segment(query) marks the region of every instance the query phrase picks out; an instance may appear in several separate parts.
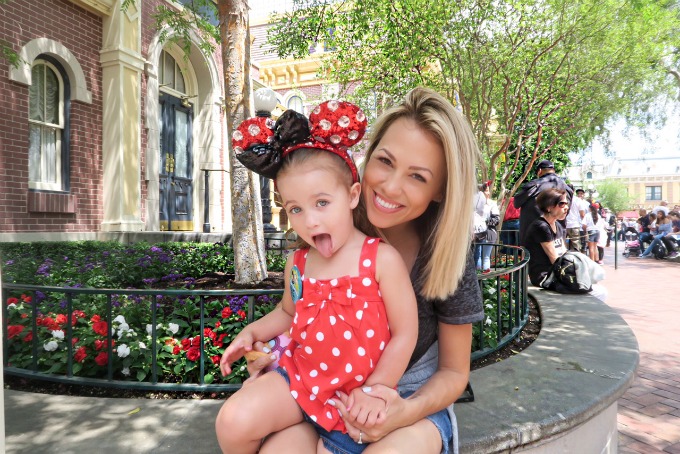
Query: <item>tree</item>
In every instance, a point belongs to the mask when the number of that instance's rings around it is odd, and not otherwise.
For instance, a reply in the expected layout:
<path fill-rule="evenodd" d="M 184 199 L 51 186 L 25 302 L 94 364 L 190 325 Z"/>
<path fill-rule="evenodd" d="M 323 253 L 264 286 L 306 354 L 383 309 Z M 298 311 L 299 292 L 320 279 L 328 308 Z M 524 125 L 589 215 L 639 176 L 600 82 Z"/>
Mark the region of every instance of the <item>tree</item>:
<path fill-rule="evenodd" d="M 484 155 L 479 177 L 497 182 L 497 196 L 512 195 L 527 177 L 537 161 L 563 153 L 565 146 L 583 146 L 604 130 L 605 122 L 612 117 L 645 110 L 656 95 L 673 91 L 671 79 L 661 65 L 678 26 L 677 11 L 662 2 L 623 2 L 615 0 L 508 0 L 493 2 L 486 0 L 435 1 L 401 0 L 364 0 L 360 2 L 343 2 L 318 0 L 295 0 L 295 9 L 276 18 L 269 34 L 269 43 L 275 46 L 280 56 L 307 57 L 311 43 L 323 41 L 336 51 L 326 57 L 323 69 L 332 80 L 347 86 L 361 80 L 355 97 L 376 97 L 387 106 L 417 84 L 430 86 L 458 104 L 472 126 Z"/>
<path fill-rule="evenodd" d="M 597 184 L 596 189 L 599 193 L 598 197 L 604 207 L 608 208 L 615 214 L 630 209 L 634 199 L 628 193 L 627 186 L 617 180 L 607 179 Z"/>
<path fill-rule="evenodd" d="M 0 60 L 6 60 L 9 64 L 15 68 L 18 68 L 22 61 L 21 57 L 14 50 L 9 43 L 3 40 L 0 40 Z M 8 0 L 0 0 L 0 5 L 7 3 Z"/>
<path fill-rule="evenodd" d="M 184 8 L 181 12 L 167 5 L 160 5 L 154 16 L 156 24 L 161 31 L 161 39 L 177 42 L 186 52 L 190 52 L 190 35 L 193 30 L 203 39 L 201 50 L 209 54 L 215 50 L 215 44 L 219 43 L 222 54 L 227 124 L 229 133 L 250 115 L 250 46 L 247 6 L 246 0 L 220 0 L 216 3 L 211 0 L 189 0 L 183 2 Z M 236 159 L 230 145 L 229 156 L 232 209 L 232 238 L 235 260 L 235 281 L 241 284 L 261 282 L 267 275 L 261 207 L 258 178 Z M 124 7 L 136 0 L 124 0 Z"/>

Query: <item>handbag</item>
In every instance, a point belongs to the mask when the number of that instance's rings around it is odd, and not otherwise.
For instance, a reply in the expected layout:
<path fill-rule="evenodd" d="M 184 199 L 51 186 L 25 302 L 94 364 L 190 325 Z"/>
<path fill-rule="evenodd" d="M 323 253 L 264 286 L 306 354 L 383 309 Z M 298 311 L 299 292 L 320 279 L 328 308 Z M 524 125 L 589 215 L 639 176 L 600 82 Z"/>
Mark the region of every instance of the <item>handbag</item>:
<path fill-rule="evenodd" d="M 572 251 L 567 251 L 554 262 L 550 272 L 540 284 L 541 287 L 561 293 L 570 294 L 574 294 L 587 293 L 592 291 L 592 280 L 588 264 L 583 255 Z"/>

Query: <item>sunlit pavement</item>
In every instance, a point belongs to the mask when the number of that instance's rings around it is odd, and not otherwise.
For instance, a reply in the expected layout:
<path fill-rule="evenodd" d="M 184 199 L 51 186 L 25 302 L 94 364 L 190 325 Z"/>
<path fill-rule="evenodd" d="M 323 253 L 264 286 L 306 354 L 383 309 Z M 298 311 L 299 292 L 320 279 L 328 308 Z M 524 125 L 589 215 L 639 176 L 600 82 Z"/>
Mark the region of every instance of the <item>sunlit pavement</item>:
<path fill-rule="evenodd" d="M 640 350 L 640 363 L 634 383 L 618 402 L 619 453 L 680 453 L 680 264 L 666 260 L 627 258 L 622 257 L 623 245 L 620 241 L 618 249 L 618 269 L 614 268 L 614 244 L 605 249 L 605 261 L 606 278 L 602 283 L 609 290 L 608 304 L 624 318 L 636 335 Z"/>

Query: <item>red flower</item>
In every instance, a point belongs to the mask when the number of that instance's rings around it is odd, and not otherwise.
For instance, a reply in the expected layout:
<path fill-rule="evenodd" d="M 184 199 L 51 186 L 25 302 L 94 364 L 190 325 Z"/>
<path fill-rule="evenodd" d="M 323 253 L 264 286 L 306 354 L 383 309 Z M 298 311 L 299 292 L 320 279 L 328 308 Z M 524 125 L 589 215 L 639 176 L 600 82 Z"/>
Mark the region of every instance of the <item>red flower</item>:
<path fill-rule="evenodd" d="M 500 278 L 505 280 L 509 280 L 510 279 L 510 275 L 508 274 L 503 274 L 505 275 L 501 275 Z"/>
<path fill-rule="evenodd" d="M 227 336 L 227 333 L 221 333 L 218 338 L 214 341 L 214 345 L 218 347 L 222 347 L 223 345 L 224 338 Z"/>
<path fill-rule="evenodd" d="M 105 336 L 107 335 L 108 327 L 107 323 L 104 321 L 98 321 L 93 323 L 92 328 L 94 332 L 100 335 Z"/>
<path fill-rule="evenodd" d="M 56 323 L 63 325 L 66 321 L 67 319 L 65 315 L 63 314 L 58 314 L 56 317 Z"/>
<path fill-rule="evenodd" d="M 29 331 L 23 339 L 24 342 L 31 342 L 33 338 L 33 333 Z"/>
<path fill-rule="evenodd" d="M 229 318 L 232 314 L 233 312 L 230 307 L 225 307 L 222 312 L 222 318 Z"/>
<path fill-rule="evenodd" d="M 11 297 L 7 299 L 7 305 L 15 304 L 15 305 L 19 303 L 19 301 L 18 299 L 14 297 Z"/>
<path fill-rule="evenodd" d="M 172 338 L 170 338 L 165 341 L 166 346 L 167 345 L 173 345 L 177 343 L 176 339 Z"/>
<path fill-rule="evenodd" d="M 75 337 L 73 337 L 72 340 L 72 345 L 75 346 L 75 345 L 78 341 L 79 339 Z"/>
<path fill-rule="evenodd" d="M 198 335 L 191 339 L 191 345 L 194 346 L 200 346 L 200 335 Z"/>
<path fill-rule="evenodd" d="M 28 318 L 28 314 L 26 313 L 22 313 L 21 316 L 22 319 L 24 319 Z"/>
<path fill-rule="evenodd" d="M 221 322 L 219 321 L 218 320 L 215 324 L 215 329 L 217 329 L 221 326 Z"/>
<path fill-rule="evenodd" d="M 107 349 L 108 347 L 108 340 L 101 340 L 97 339 L 94 341 L 95 347 L 95 349 L 98 351 L 102 349 Z M 111 344 L 113 348 L 114 345 L 115 347 L 115 342 L 113 339 Z"/>
<path fill-rule="evenodd" d="M 172 354 L 175 355 L 179 354 L 181 352 L 181 348 L 180 347 L 176 345 L 173 349 Z"/>
<path fill-rule="evenodd" d="M 92 322 L 95 323 L 101 321 L 101 319 L 99 315 L 95 314 L 91 319 Z"/>
<path fill-rule="evenodd" d="M 24 302 L 29 303 L 32 301 L 32 297 L 24 294 L 23 295 L 22 293 L 21 298 Z"/>
<path fill-rule="evenodd" d="M 86 347 L 82 346 L 75 352 L 74 356 L 74 360 L 77 362 L 81 363 L 86 359 L 87 355 Z"/>
<path fill-rule="evenodd" d="M 213 364 L 218 365 L 219 365 L 221 357 L 219 355 L 215 355 L 211 357 Z"/>
<path fill-rule="evenodd" d="M 190 361 L 197 361 L 200 357 L 200 349 L 197 347 L 190 347 L 187 351 L 186 353 L 187 357 Z"/>
<path fill-rule="evenodd" d="M 8 338 L 11 339 L 17 336 L 24 330 L 24 326 L 18 325 L 9 325 L 8 328 Z"/>
<path fill-rule="evenodd" d="M 237 313 L 242 321 L 244 318 L 245 320 L 246 314 L 243 310 L 239 310 L 238 312 L 237 310 Z"/>
<path fill-rule="evenodd" d="M 95 362 L 100 366 L 106 366 L 108 363 L 108 353 L 106 352 L 100 352 L 95 358 Z"/>
<path fill-rule="evenodd" d="M 212 340 L 215 340 L 217 336 L 215 332 L 212 329 L 208 328 L 204 328 L 204 336 Z"/>
<path fill-rule="evenodd" d="M 191 347 L 191 340 L 187 338 L 181 340 L 182 350 L 186 351 L 187 350 Z"/>

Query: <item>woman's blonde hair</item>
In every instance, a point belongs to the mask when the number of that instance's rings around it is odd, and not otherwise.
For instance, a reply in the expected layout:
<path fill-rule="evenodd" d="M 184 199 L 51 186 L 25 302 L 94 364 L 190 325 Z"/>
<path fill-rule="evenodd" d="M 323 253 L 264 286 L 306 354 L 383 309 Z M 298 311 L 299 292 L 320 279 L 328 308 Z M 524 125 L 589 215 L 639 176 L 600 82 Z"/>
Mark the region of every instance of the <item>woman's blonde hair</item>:
<path fill-rule="evenodd" d="M 402 103 L 386 111 L 378 120 L 372 129 L 365 162 L 369 161 L 372 154 L 390 126 L 401 117 L 411 119 L 424 131 L 436 138 L 443 148 L 446 163 L 447 177 L 443 197 L 440 203 L 432 202 L 426 211 L 417 219 L 422 245 L 420 254 L 426 261 L 417 285 L 423 297 L 442 299 L 454 293 L 466 267 L 467 255 L 470 249 L 472 219 L 473 215 L 472 202 L 477 191 L 476 176 L 476 165 L 479 161 L 480 155 L 474 134 L 464 116 L 447 100 L 436 92 L 425 88 L 415 88 L 408 93 Z M 367 222 L 363 197 L 356 213 L 365 215 L 354 218 L 358 221 Z M 362 225 L 364 232 L 369 227 Z"/>

